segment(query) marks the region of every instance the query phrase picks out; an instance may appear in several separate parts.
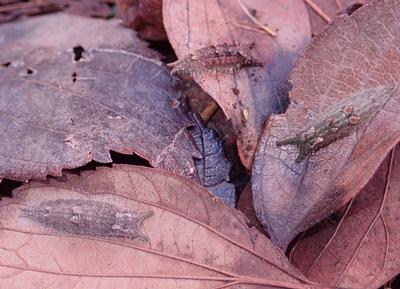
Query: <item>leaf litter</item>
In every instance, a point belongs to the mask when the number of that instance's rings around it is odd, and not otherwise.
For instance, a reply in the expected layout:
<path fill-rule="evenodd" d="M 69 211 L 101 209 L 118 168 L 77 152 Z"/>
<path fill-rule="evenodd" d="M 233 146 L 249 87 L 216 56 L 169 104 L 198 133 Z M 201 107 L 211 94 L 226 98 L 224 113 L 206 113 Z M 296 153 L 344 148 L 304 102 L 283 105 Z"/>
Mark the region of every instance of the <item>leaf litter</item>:
<path fill-rule="evenodd" d="M 128 165 L 115 165 L 111 168 L 98 167 L 96 171 L 84 171 L 96 164 L 75 169 L 68 173 L 39 182 L 30 181 L 1 202 L 2 275 L 1 286 L 35 288 L 38 282 L 50 288 L 71 288 L 104 287 L 165 288 L 377 288 L 382 285 L 395 287 L 394 276 L 399 273 L 397 220 L 399 200 L 397 192 L 398 150 L 387 154 L 398 141 L 397 117 L 398 55 L 398 0 L 352 1 L 343 0 L 321 1 L 317 0 L 261 2 L 239 0 L 198 2 L 164 1 L 143 0 L 136 2 L 116 1 L 127 24 L 147 39 L 165 39 L 165 31 L 179 57 L 172 72 L 191 75 L 216 101 L 209 101 L 205 91 L 194 90 L 190 98 L 190 107 L 186 106 L 186 81 L 178 81 L 159 60 L 162 56 L 137 38 L 135 32 L 119 27 L 117 20 L 103 21 L 59 14 L 31 18 L 0 26 L 0 46 L 6 47 L 1 57 L 0 79 L 6 88 L 0 98 L 3 136 L 2 151 L 13 156 L 0 164 L 0 168 L 15 179 L 44 178 L 49 174 L 60 175 L 63 168 L 74 168 L 93 159 L 110 163 L 110 150 L 130 154 L 134 152 L 149 160 L 150 164 L 179 174 Z M 115 4 L 103 0 L 74 4 L 85 13 L 104 17 Z M 259 146 L 250 184 L 243 188 L 248 179 L 237 159 L 235 140 L 242 163 L 251 171 L 254 149 Z M 310 22 L 315 38 L 291 73 L 291 82 L 286 82 L 287 75 L 310 38 Z M 241 192 L 238 206 L 251 220 L 223 203 L 234 206 L 237 198 L 235 191 Z M 165 54 L 166 44 L 152 42 L 152 46 Z M 8 21 L 23 11 L 16 10 L 0 20 Z M 206 124 L 194 113 L 188 113 L 190 108 L 197 110 Z M 266 120 L 266 125 L 259 145 L 258 138 Z M 284 115 L 270 115 L 284 112 L 290 100 L 290 106 Z M 58 145 L 64 132 L 64 147 Z M 162 23 L 161 10 L 164 14 L 165 30 Z M 259 220 L 268 231 L 262 232 Z M 286 247 L 301 231 L 301 236 Z M 39 131 L 50 128 L 47 135 Z M 147 164 L 129 160 L 131 164 Z"/>

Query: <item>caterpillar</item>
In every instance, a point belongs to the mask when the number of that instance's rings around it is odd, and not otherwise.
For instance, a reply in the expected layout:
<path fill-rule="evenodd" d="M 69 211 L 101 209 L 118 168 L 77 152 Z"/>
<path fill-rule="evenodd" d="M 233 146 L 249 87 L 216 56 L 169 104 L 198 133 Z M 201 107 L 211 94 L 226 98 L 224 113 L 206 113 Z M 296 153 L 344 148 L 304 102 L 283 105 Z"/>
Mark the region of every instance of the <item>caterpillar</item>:
<path fill-rule="evenodd" d="M 304 129 L 292 136 L 282 140 L 276 141 L 276 146 L 280 146 L 293 145 L 297 147 L 299 151 L 294 163 L 299 163 L 308 156 L 323 148 L 327 147 L 331 144 L 352 134 L 355 129 L 366 123 L 379 111 L 394 92 L 396 88 L 395 86 L 380 86 L 358 92 L 354 94 L 342 101 L 334 108 L 324 112 L 315 118 L 317 119 Z"/>
<path fill-rule="evenodd" d="M 144 221 L 153 215 L 153 211 L 139 212 L 131 210 L 122 209 L 112 204 L 93 200 L 65 199 L 60 199 L 43 202 L 37 206 L 22 209 L 23 214 L 22 216 L 33 220 L 44 226 L 65 234 L 96 237 L 108 237 L 117 238 L 138 239 L 144 241 L 149 241 L 149 238 L 141 230 Z"/>
<path fill-rule="evenodd" d="M 219 45 L 214 45 L 203 47 L 175 62 L 168 64 L 169 66 L 173 67 L 171 73 L 178 75 L 192 75 L 212 72 L 219 73 L 232 73 L 244 67 L 262 67 L 263 65 L 260 61 L 252 57 L 249 53 L 249 48 L 243 45 L 231 44 L 224 43 Z"/>

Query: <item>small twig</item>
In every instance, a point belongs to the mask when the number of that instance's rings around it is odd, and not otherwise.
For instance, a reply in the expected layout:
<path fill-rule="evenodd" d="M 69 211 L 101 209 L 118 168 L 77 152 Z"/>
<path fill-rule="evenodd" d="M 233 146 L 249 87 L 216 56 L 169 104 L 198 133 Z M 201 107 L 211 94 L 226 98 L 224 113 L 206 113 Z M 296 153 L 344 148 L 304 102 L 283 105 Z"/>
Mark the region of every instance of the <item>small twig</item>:
<path fill-rule="evenodd" d="M 211 100 L 207 106 L 200 114 L 201 118 L 202 118 L 203 122 L 207 124 L 216 112 L 217 111 L 219 107 L 217 103 L 213 100 Z"/>
<path fill-rule="evenodd" d="M 275 37 L 277 36 L 276 32 L 274 31 L 270 28 L 263 24 L 252 15 L 249 11 L 244 5 L 242 1 L 243 0 L 237 0 L 242 9 L 251 20 L 263 30 L 272 36 Z"/>
<path fill-rule="evenodd" d="M 332 20 L 329 15 L 328 15 L 316 4 L 315 4 L 313 0 L 304 0 L 304 2 L 310 6 L 316 13 L 328 23 L 332 21 Z"/>
<path fill-rule="evenodd" d="M 235 26 L 245 29 L 256 32 L 263 32 L 265 31 L 260 28 L 254 28 L 244 24 L 232 22 L 229 23 L 231 23 Z"/>

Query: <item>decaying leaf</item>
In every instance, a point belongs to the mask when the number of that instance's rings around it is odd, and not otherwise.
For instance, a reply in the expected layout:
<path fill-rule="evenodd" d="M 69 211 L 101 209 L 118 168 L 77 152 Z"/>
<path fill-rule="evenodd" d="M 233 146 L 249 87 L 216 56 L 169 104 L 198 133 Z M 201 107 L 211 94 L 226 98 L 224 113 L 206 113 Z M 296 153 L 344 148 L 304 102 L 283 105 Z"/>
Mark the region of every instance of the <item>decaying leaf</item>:
<path fill-rule="evenodd" d="M 1 28 L 5 32 L 5 42 L 1 43 L 1 50 L 5 52 L 0 55 L 0 126 L 1 130 L 0 147 L 0 178 L 5 177 L 18 180 L 25 180 L 31 178 L 44 178 L 47 174 L 60 175 L 63 168 L 74 168 L 85 164 L 93 159 L 99 162 L 111 162 L 109 150 L 125 153 L 135 153 L 148 160 L 154 166 L 167 169 L 192 178 L 198 177 L 192 156 L 201 156 L 186 129 L 193 124 L 192 119 L 178 106 L 172 105 L 180 93 L 175 87 L 176 83 L 166 68 L 157 61 L 123 49 L 113 48 L 94 48 L 80 46 L 72 47 L 65 51 L 60 43 L 55 43 L 54 47 L 40 47 L 32 43 L 32 50 L 12 49 L 24 39 L 21 34 L 30 32 L 29 27 L 15 23 L 17 26 L 5 25 Z M 126 35 L 133 35 L 125 29 L 120 28 Z M 35 34 L 42 30 L 35 27 L 32 32 Z M 91 37 L 82 34 L 80 39 Z M 38 41 L 32 36 L 32 42 Z"/>
<path fill-rule="evenodd" d="M 18 190 L 11 199 L 3 199 L 0 204 L 0 217 L 1 221 L 0 240 L 2 246 L 0 262 L 1 271 L 0 288 L 37 288 L 38 284 L 49 289 L 112 288 L 163 288 L 203 288 L 261 288 L 328 289 L 321 285 L 311 284 L 294 269 L 280 250 L 256 230 L 248 228 L 241 213 L 228 207 L 220 201 L 215 199 L 202 187 L 174 174 L 153 169 L 123 165 L 112 168 L 100 168 L 94 172 L 85 172 L 81 177 L 70 175 L 44 183 L 31 183 Z M 128 235 L 120 232 L 133 232 Z M 102 211 L 101 217 L 97 211 Z"/>
<path fill-rule="evenodd" d="M 308 17 L 303 0 L 290 0 L 269 2 L 267 6 L 264 0 L 250 1 L 242 1 L 246 8 L 253 13 L 258 20 L 277 31 L 277 37 L 272 37 L 252 21 L 243 9 L 238 1 L 225 0 L 221 1 L 163 1 L 163 16 L 166 32 L 179 60 L 201 48 L 221 45 L 225 43 L 230 44 L 247 45 L 251 48 L 248 54 L 262 62 L 263 67 L 254 67 L 241 69 L 232 74 L 226 73 L 222 74 L 205 72 L 194 75 L 196 81 L 221 107 L 227 117 L 232 119 L 233 124 L 238 136 L 238 151 L 244 166 L 250 169 L 261 128 L 270 112 L 281 112 L 287 107 L 287 98 L 286 89 L 282 84 L 304 47 L 308 44 L 311 35 Z"/>
<path fill-rule="evenodd" d="M 140 37 L 146 39 L 154 41 L 163 41 L 167 40 L 167 36 L 163 25 L 162 14 L 162 0 L 118 0 L 116 1 L 118 8 L 118 13 L 122 20 L 124 25 L 131 28 L 135 29 Z"/>
<path fill-rule="evenodd" d="M 400 0 L 375 1 L 362 7 L 349 16 L 340 18 L 313 41 L 294 70 L 291 79 L 294 88 L 290 95 L 291 104 L 284 115 L 274 115 L 268 122 L 262 137 L 253 170 L 252 185 L 256 210 L 263 225 L 267 227 L 273 241 L 283 248 L 297 235 L 345 204 L 359 192 L 372 176 L 388 152 L 400 139 L 399 121 L 399 107 L 400 53 L 398 48 L 400 44 Z M 277 146 L 277 142 L 297 135 L 303 131 L 304 141 L 296 145 Z M 342 125 L 336 126 L 335 121 L 346 125 L 346 119 L 350 124 L 355 112 L 355 126 Z M 346 136 L 334 135 L 343 128 L 351 132 Z M 341 118 L 340 114 L 347 111 L 348 115 Z M 330 114 L 331 118 L 323 118 Z"/>
<path fill-rule="evenodd" d="M 210 192 L 224 200 L 230 207 L 235 207 L 236 201 L 235 186 L 228 182 L 230 179 L 230 172 L 232 165 L 226 158 L 223 143 L 214 130 L 205 126 L 199 115 L 194 114 L 196 125 L 191 130 L 191 134 L 203 158 L 195 158 L 195 162 L 199 179 L 201 184 L 209 189 Z"/>
<path fill-rule="evenodd" d="M 310 279 L 317 282 L 327 282 L 333 286 L 340 286 L 350 288 L 368 288 L 377 289 L 400 272 L 400 234 L 398 228 L 400 217 L 400 162 L 400 150 L 397 146 L 395 151 L 383 162 L 378 170 L 366 186 L 350 203 L 342 216 L 335 223 L 331 222 L 308 235 L 297 242 L 291 255 L 294 263 Z"/>
<path fill-rule="evenodd" d="M 262 230 L 262 226 L 258 220 L 254 209 L 253 200 L 253 195 L 251 190 L 251 186 L 250 181 L 245 187 L 241 193 L 240 196 L 237 207 L 238 211 L 239 210 L 248 218 L 249 222 L 248 221 L 249 226 L 253 227 L 257 227 L 258 229 Z"/>
<path fill-rule="evenodd" d="M 23 1 L 23 2 L 16 0 L 7 0 L 3 1 L 0 1 L 0 23 L 8 22 L 14 20 L 19 17 L 24 16 L 31 16 L 46 13 L 55 12 L 60 10 L 60 7 L 54 3 L 50 3 L 47 1 Z"/>
<path fill-rule="evenodd" d="M 105 19 L 110 18 L 114 16 L 113 8 L 113 4 L 115 4 L 115 0 L 52 0 L 57 5 L 61 7 L 65 12 L 73 14 L 78 15 L 89 17 L 103 18 Z"/>
<path fill-rule="evenodd" d="M 112 8 L 113 0 L 30 0 L 24 1 L 12 0 L 10 1 L 0 2 L 0 23 L 16 19 L 17 17 L 26 16 L 30 16 L 42 14 L 59 11 L 65 11 L 69 13 L 88 17 L 109 18 L 113 16 L 113 10 Z"/>
<path fill-rule="evenodd" d="M 109 47 L 126 50 L 132 52 L 151 58 L 161 58 L 158 53 L 148 48 L 148 43 L 138 39 L 135 32 L 129 29 L 121 27 L 119 20 L 110 20 L 94 19 L 62 13 L 59 13 L 42 16 L 38 16 L 11 23 L 3 24 L 0 27 L 1 42 L 0 43 L 2 50 L 1 59 L 5 61 L 7 57 L 17 57 L 26 53 L 28 49 L 32 50 L 43 47 L 51 47 L 60 51 L 69 50 L 73 47 L 80 46 L 84 48 Z"/>
<path fill-rule="evenodd" d="M 222 140 L 218 136 L 215 131 L 205 126 L 199 115 L 194 115 L 196 123 L 192 130 L 192 135 L 197 146 L 202 155 L 202 158 L 195 161 L 198 171 L 200 182 L 203 186 L 213 186 L 225 181 L 229 181 L 230 179 L 229 175 L 232 164 L 226 159 Z"/>

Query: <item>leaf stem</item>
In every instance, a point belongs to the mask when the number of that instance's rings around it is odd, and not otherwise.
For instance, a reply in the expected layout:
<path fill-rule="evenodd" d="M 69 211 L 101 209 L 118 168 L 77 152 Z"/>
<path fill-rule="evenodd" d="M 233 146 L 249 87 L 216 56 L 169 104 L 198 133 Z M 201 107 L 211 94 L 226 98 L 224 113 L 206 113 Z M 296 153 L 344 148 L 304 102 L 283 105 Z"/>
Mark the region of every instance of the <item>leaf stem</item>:
<path fill-rule="evenodd" d="M 310 6 L 316 13 L 328 23 L 332 21 L 332 20 L 329 15 L 328 15 L 312 0 L 304 0 L 304 2 Z"/>

